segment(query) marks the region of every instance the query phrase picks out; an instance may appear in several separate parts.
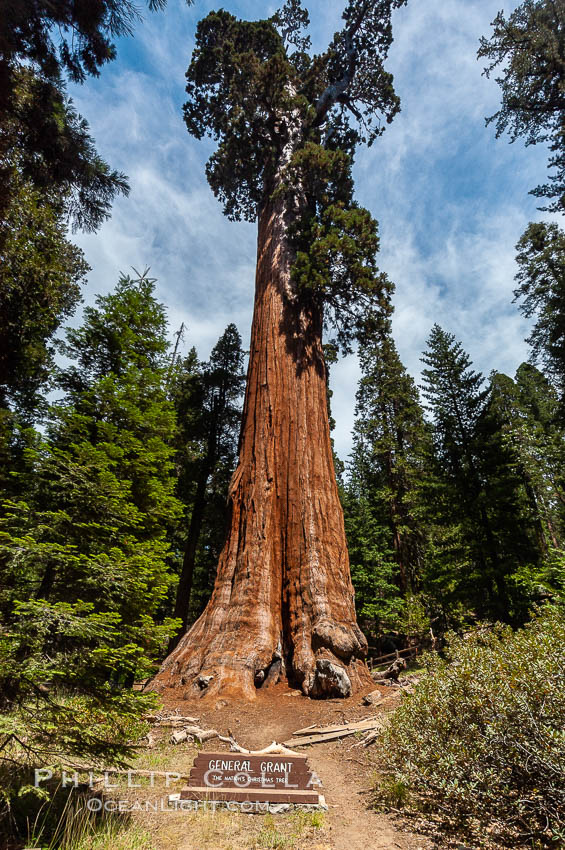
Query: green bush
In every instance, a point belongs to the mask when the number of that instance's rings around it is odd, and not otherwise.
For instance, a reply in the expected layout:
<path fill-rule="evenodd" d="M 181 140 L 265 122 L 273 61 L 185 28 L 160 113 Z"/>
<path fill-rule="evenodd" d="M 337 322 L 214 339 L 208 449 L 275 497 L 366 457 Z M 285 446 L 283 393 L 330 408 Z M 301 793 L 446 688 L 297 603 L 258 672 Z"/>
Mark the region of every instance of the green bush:
<path fill-rule="evenodd" d="M 378 750 L 382 765 L 376 800 L 382 805 L 417 812 L 427 825 L 465 838 L 466 846 L 529 847 L 562 846 L 565 841 L 565 615 L 563 610 L 549 605 L 537 614 L 525 628 L 514 632 L 508 626 L 482 627 L 463 637 L 450 636 L 444 658 L 434 654 L 426 659 L 429 673 L 412 694 L 406 696 L 383 732 Z"/>

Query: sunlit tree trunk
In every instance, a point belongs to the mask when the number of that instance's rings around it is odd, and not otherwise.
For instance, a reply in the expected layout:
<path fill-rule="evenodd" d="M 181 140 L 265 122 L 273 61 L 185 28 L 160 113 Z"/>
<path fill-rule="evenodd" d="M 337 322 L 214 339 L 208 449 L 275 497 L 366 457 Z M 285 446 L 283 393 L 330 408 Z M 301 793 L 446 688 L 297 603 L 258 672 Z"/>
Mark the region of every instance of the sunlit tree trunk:
<path fill-rule="evenodd" d="M 344 528 L 331 451 L 326 395 L 326 370 L 322 350 L 322 316 L 319 308 L 298 298 L 290 277 L 293 256 L 287 235 L 284 201 L 280 199 L 268 202 L 260 213 L 255 300 L 239 462 L 229 489 L 230 518 L 226 542 L 220 558 L 215 588 L 207 608 L 166 660 L 151 687 L 201 688 L 205 694 L 232 693 L 254 698 L 257 686 L 269 686 L 282 675 L 311 696 L 347 695 L 371 679 L 363 660 L 368 645 L 357 625 Z"/>

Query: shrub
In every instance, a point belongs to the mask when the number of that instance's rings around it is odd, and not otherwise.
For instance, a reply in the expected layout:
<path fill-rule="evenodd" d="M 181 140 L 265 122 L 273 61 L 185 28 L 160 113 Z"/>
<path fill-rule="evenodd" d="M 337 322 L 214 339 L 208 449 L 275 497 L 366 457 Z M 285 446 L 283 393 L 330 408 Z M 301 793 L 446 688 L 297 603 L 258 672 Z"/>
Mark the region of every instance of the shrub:
<path fill-rule="evenodd" d="M 514 632 L 506 626 L 480 627 L 463 637 L 450 636 L 444 657 L 429 655 L 426 660 L 429 673 L 412 694 L 406 696 L 382 734 L 379 748 L 382 778 L 377 788 L 377 798 L 381 805 L 418 813 L 428 825 L 464 837 L 470 846 L 561 846 L 565 838 L 565 617 L 562 609 L 548 605 L 524 628 Z"/>

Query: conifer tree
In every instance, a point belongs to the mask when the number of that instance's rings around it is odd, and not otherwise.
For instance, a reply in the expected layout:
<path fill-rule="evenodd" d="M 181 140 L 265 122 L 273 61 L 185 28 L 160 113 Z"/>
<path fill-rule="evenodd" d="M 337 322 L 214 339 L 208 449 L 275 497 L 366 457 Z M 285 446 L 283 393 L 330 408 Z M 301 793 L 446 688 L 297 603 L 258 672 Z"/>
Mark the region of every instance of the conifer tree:
<path fill-rule="evenodd" d="M 532 347 L 532 360 L 541 364 L 556 388 L 561 399 L 561 423 L 565 425 L 565 232 L 554 223 L 531 223 L 517 244 L 517 261 L 519 269 L 515 279 L 519 285 L 514 292 L 515 300 L 520 300 L 520 310 L 528 318 L 535 317 L 534 327 L 528 341 Z"/>
<path fill-rule="evenodd" d="M 548 199 L 550 204 L 546 209 L 563 212 L 565 208 L 565 89 L 563 82 L 565 75 L 565 50 L 563 40 L 565 25 L 565 8 L 561 0 L 524 0 L 507 17 L 501 11 L 492 23 L 493 30 L 489 39 L 482 37 L 478 56 L 489 61 L 484 73 L 488 76 L 500 67 L 500 75 L 497 79 L 502 91 L 502 108 L 486 122 L 495 121 L 497 138 L 508 130 L 512 142 L 522 137 L 528 146 L 547 142 L 550 152 L 549 169 L 554 169 L 547 184 L 540 185 L 532 191 L 535 196 Z"/>
<path fill-rule="evenodd" d="M 174 616 L 182 621 L 182 628 L 169 645 L 172 650 L 186 630 L 190 614 L 191 595 L 198 551 L 204 524 L 209 532 L 207 543 L 213 557 L 219 555 L 210 538 L 219 535 L 223 544 L 225 515 L 226 485 L 234 469 L 241 416 L 240 402 L 243 390 L 243 353 L 240 334 L 233 323 L 228 325 L 212 351 L 208 362 L 195 369 L 195 352 L 191 352 L 176 379 L 175 395 L 178 414 L 181 450 L 198 447 L 196 454 L 184 467 L 181 474 L 181 489 L 184 493 L 183 501 L 190 506 L 190 519 L 184 547 L 183 560 L 175 601 Z M 209 576 L 205 575 L 202 582 L 204 595 L 207 590 Z M 216 563 L 208 563 L 206 572 L 215 568 Z M 187 484 L 195 492 L 187 493 Z"/>
<path fill-rule="evenodd" d="M 508 400 L 504 407 L 503 426 L 503 439 L 515 458 L 516 467 L 521 477 L 535 523 L 535 529 L 540 552 L 545 557 L 551 549 L 563 547 L 563 521 L 565 502 L 565 481 L 563 473 L 565 444 L 557 416 L 559 408 L 558 398 L 552 385 L 542 373 L 531 364 L 523 363 L 517 370 L 515 378 L 506 392 Z"/>
<path fill-rule="evenodd" d="M 544 555 L 543 527 L 540 520 L 539 506 L 524 457 L 520 458 L 510 434 L 516 435 L 516 425 L 525 434 L 520 425 L 520 419 L 525 426 L 526 413 L 521 403 L 519 386 L 508 376 L 494 372 L 490 377 L 488 401 L 477 425 L 475 440 L 480 458 L 481 477 L 485 488 L 484 501 L 497 552 L 497 571 L 502 575 L 506 589 L 506 610 L 498 617 L 521 625 L 527 618 L 529 609 L 534 601 L 539 601 L 532 592 L 532 577 L 537 574 Z"/>
<path fill-rule="evenodd" d="M 31 712 L 26 739 L 30 755 L 52 751 L 55 741 L 67 753 L 84 753 L 98 757 L 119 757 L 128 751 L 127 724 L 143 710 L 147 700 L 137 700 L 130 688 L 134 678 L 149 674 L 152 660 L 163 648 L 176 623 L 162 620 L 172 576 L 169 538 L 182 510 L 174 494 L 173 440 L 176 425 L 174 408 L 165 391 L 168 345 L 164 309 L 154 298 L 154 282 L 145 274 L 136 279 L 122 276 L 114 293 L 98 298 L 95 307 L 86 307 L 82 326 L 68 331 L 66 352 L 73 362 L 59 377 L 66 397 L 51 408 L 47 436 L 32 448 L 30 485 L 25 497 L 4 503 L 0 528 L 1 606 L 3 650 L 0 673 L 7 729 L 20 730 Z"/>
<path fill-rule="evenodd" d="M 478 424 L 487 400 L 488 389 L 483 389 L 484 376 L 473 371 L 470 359 L 454 336 L 435 325 L 427 341 L 428 349 L 421 359 L 427 368 L 423 370 L 423 394 L 434 421 L 434 452 L 436 460 L 436 481 L 441 482 L 439 497 L 434 507 L 437 518 L 443 515 L 446 526 L 458 524 L 457 541 L 447 539 L 447 560 L 456 565 L 454 596 L 471 603 L 479 615 L 503 616 L 507 608 L 507 588 L 488 509 L 488 483 L 484 480 L 477 434 Z M 447 563 L 447 581 L 452 580 L 452 571 Z"/>
<path fill-rule="evenodd" d="M 212 12 L 198 24 L 195 49 L 187 74 L 186 125 L 194 137 L 212 136 L 219 144 L 207 163 L 207 177 L 228 218 L 258 221 L 258 251 L 254 315 L 238 467 L 230 488 L 231 519 L 213 594 L 207 609 L 166 661 L 155 686 L 206 683 L 208 695 L 228 688 L 253 699 L 256 685 L 273 683 L 283 672 L 309 696 L 346 695 L 368 678 L 364 663 L 367 643 L 356 623 L 342 513 L 335 478 L 328 424 L 326 373 L 322 344 L 323 327 L 334 327 L 338 341 L 347 349 L 371 304 L 381 298 L 387 284 L 374 265 L 378 243 L 375 221 L 353 201 L 352 157 L 359 142 L 372 143 L 398 111 L 399 102 L 384 66 L 392 39 L 391 12 L 405 0 L 346 0 L 342 27 L 322 54 L 312 55 L 306 29 L 309 15 L 298 0 L 290 0 L 270 20 L 242 21 L 224 10 Z"/>
<path fill-rule="evenodd" d="M 362 376 L 357 394 L 356 422 L 354 432 L 354 447 L 363 458 L 364 476 L 373 504 L 378 507 L 381 521 L 389 527 L 389 545 L 394 553 L 397 565 L 399 586 L 403 595 L 414 591 L 417 585 L 423 554 L 423 535 L 417 519 L 418 480 L 422 475 L 423 457 L 427 434 L 417 388 L 401 362 L 391 332 L 390 319 L 380 316 L 372 332 L 364 337 L 359 348 L 359 354 Z"/>
<path fill-rule="evenodd" d="M 425 546 L 425 535 L 419 514 L 419 490 L 427 431 L 416 387 L 401 363 L 392 335 L 388 308 L 368 322 L 359 346 L 359 356 L 362 376 L 358 387 L 353 449 L 345 492 L 345 519 L 357 605 L 364 622 L 372 617 L 372 630 L 378 632 L 387 627 L 402 631 L 402 616 L 407 600 L 415 593 L 421 577 Z"/>

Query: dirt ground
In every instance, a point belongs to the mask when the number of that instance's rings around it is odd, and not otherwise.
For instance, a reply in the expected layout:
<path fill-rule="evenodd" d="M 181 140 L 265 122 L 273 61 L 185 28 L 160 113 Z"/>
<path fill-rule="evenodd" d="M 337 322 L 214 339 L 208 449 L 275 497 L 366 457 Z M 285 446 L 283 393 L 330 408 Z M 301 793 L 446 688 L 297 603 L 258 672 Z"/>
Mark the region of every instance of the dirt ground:
<path fill-rule="evenodd" d="M 430 850 L 434 846 L 426 838 L 409 833 L 393 818 L 373 811 L 370 804 L 371 790 L 375 778 L 374 752 L 359 746 L 355 735 L 344 739 L 300 748 L 323 784 L 322 792 L 329 807 L 328 813 L 318 818 L 298 814 L 269 816 L 225 812 L 207 813 L 175 813 L 165 818 L 143 814 L 143 825 L 151 834 L 155 847 L 171 850 L 249 850 L 256 848 L 282 848 L 307 850 Z M 311 700 L 281 684 L 269 690 L 258 692 L 254 702 L 238 702 L 226 698 L 212 701 L 197 698 L 183 699 L 177 690 L 161 693 L 165 709 L 198 718 L 201 729 L 215 728 L 220 734 L 231 733 L 239 744 L 249 749 L 260 749 L 275 741 L 279 743 L 291 738 L 294 730 L 314 724 L 326 725 L 359 720 L 384 714 L 394 708 L 400 696 L 398 689 L 381 687 L 382 701 L 376 708 L 362 705 L 363 691 L 346 700 Z M 139 767 L 188 772 L 198 749 L 192 744 L 169 745 L 170 729 L 161 731 L 162 740 L 142 758 Z M 215 739 L 203 743 L 201 751 L 228 751 L 228 745 Z"/>

